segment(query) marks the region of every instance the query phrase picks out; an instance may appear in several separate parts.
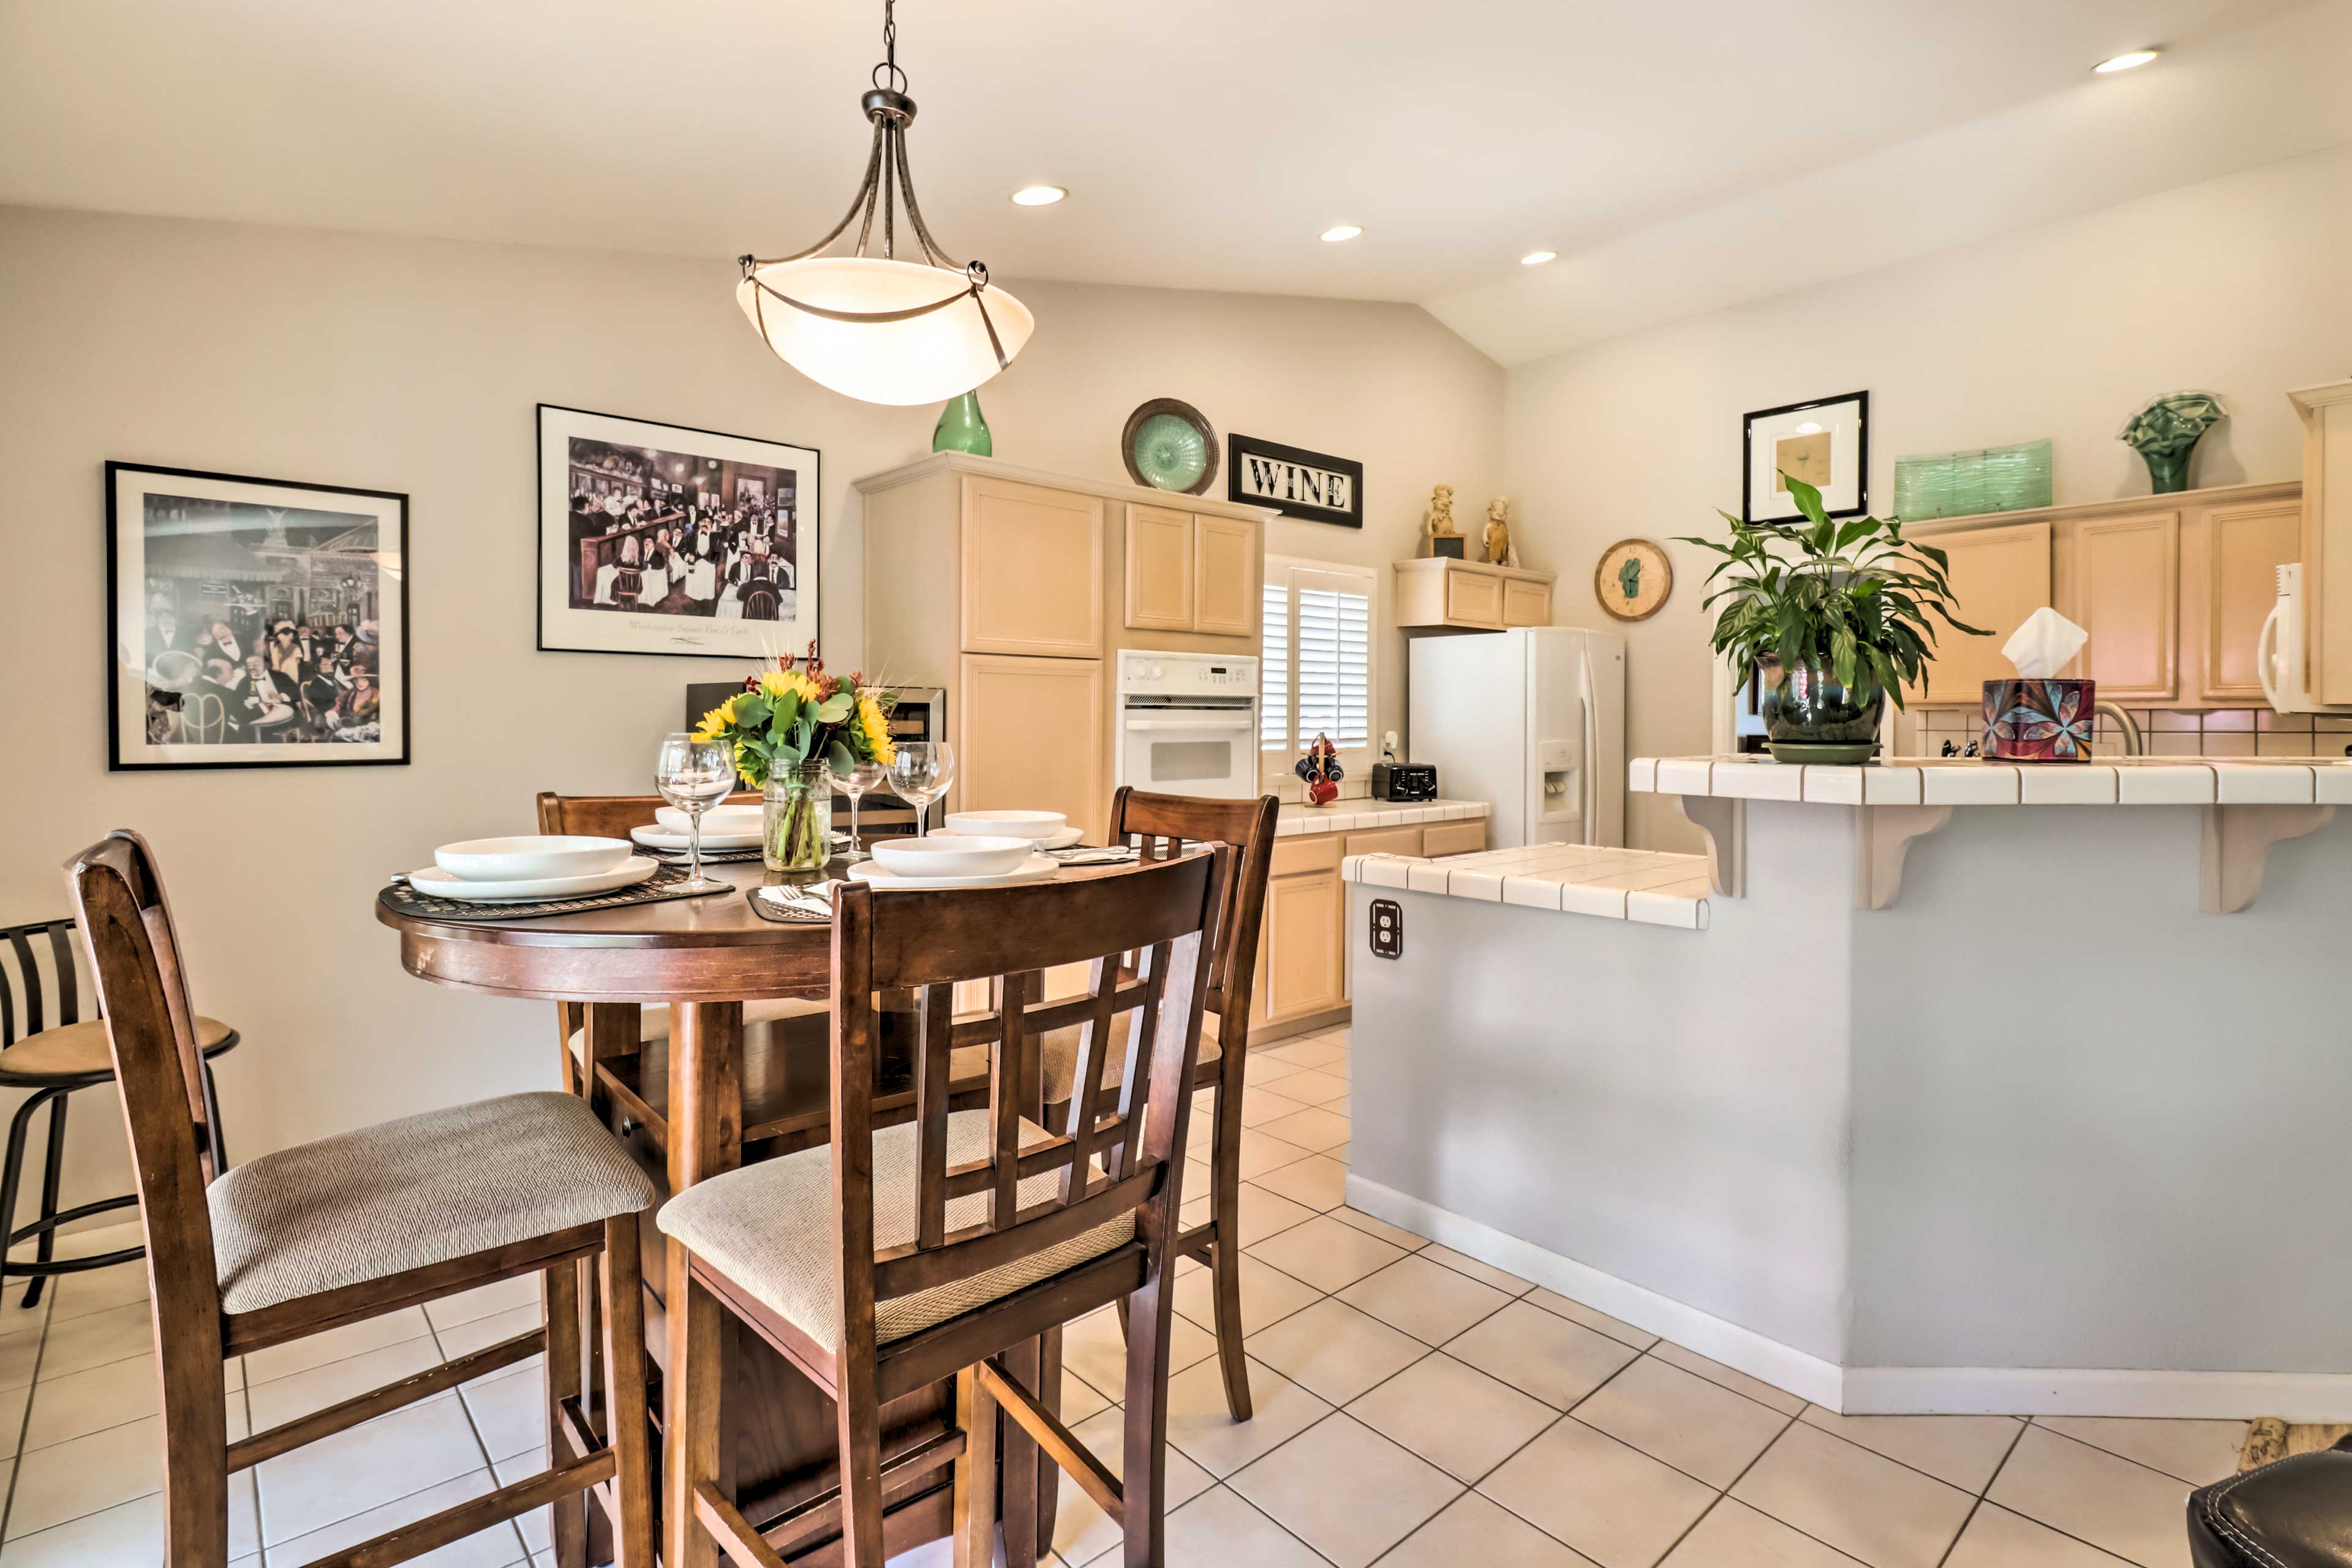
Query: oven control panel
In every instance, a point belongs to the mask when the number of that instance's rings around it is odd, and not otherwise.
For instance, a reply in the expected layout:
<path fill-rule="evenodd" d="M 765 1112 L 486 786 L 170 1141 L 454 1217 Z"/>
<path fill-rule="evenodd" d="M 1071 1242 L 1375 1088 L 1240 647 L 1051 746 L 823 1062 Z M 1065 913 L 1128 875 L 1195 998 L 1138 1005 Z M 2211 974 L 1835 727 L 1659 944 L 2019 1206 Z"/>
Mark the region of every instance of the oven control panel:
<path fill-rule="evenodd" d="M 1255 697 L 1258 681 L 1258 660 L 1253 657 L 1226 657 L 1122 649 L 1119 659 L 1118 689 L 1122 694 L 1194 695 Z"/>

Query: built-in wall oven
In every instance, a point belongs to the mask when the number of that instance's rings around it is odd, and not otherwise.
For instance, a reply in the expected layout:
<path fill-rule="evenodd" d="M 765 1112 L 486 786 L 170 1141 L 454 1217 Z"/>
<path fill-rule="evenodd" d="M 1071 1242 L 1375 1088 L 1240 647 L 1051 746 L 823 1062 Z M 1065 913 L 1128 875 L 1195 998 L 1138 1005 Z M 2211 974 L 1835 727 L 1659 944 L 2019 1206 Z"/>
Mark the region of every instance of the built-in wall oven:
<path fill-rule="evenodd" d="M 1148 792 L 1223 798 L 1251 798 L 1260 794 L 1257 727 L 1258 661 L 1255 658 L 1125 649 L 1119 651 L 1115 704 L 1115 782 Z"/>

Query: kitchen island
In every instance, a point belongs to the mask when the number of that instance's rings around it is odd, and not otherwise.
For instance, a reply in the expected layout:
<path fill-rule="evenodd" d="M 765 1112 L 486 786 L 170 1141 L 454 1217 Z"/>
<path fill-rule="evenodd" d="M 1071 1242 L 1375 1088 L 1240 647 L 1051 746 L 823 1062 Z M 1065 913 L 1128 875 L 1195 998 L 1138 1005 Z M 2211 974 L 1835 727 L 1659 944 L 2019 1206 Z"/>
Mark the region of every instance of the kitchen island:
<path fill-rule="evenodd" d="M 2336 1196 L 2352 1075 L 2339 1001 L 2352 912 L 2351 763 L 2170 760 L 2037 768 L 1975 762 L 1797 768 L 1750 757 L 1634 761 L 1630 787 L 1675 795 L 1711 843 L 1705 857 L 1549 847 L 1438 858 L 1349 858 L 1349 937 L 1356 997 L 1349 1202 L 1833 1409 L 2352 1418 L 2352 1346 L 2337 1306 L 2352 1279 L 2352 1218 Z M 1369 935 L 1385 913 L 1401 952 L 1375 957 Z"/>

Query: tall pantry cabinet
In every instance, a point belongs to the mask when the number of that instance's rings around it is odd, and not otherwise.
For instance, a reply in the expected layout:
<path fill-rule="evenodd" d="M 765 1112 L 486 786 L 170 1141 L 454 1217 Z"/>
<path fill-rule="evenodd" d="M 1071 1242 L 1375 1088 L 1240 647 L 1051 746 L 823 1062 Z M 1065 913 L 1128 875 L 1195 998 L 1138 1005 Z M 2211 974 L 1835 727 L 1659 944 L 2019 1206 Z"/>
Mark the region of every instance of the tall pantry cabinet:
<path fill-rule="evenodd" d="M 947 737 L 958 754 L 948 809 L 1027 808 L 1062 811 L 1096 843 L 1105 830 L 1113 780 L 1112 677 L 1119 646 L 1255 656 L 1265 510 L 1034 470 L 950 452 L 855 481 L 863 501 L 866 677 L 873 682 L 940 686 L 947 690 Z M 1131 559 L 1166 552 L 1167 563 Z"/>

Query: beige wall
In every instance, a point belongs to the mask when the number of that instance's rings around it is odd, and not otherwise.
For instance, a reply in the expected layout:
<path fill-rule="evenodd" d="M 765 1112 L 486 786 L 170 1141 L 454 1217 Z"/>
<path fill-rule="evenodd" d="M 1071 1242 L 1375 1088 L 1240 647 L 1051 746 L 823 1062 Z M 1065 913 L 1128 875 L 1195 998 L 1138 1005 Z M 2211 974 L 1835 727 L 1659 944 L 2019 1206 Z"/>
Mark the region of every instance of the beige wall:
<path fill-rule="evenodd" d="M 2203 440 L 2191 478 L 2199 485 L 2287 479 L 2299 474 L 2299 429 L 2283 390 L 2352 374 L 2352 149 L 2340 148 L 2103 210 L 2083 218 L 1633 335 L 1508 372 L 1505 459 L 1526 560 L 1560 572 L 1559 621 L 1606 625 L 1588 585 L 1597 553 L 1618 538 L 1720 532 L 1714 509 L 1738 510 L 1743 413 L 1864 387 L 1872 393 L 1870 497 L 1882 514 L 1892 506 L 1895 457 L 2052 437 L 2059 505 L 2147 491 L 2145 465 L 2114 437 L 2127 416 L 2151 395 L 2188 386 L 2220 392 L 2232 416 Z M 1710 670 L 1700 584 L 1708 559 L 1689 546 L 1674 545 L 1675 596 L 1654 619 L 1629 627 L 1630 754 L 1692 754 L 1710 745 Z M 1628 822 L 1635 845 L 1696 849 L 1699 839 L 1664 797 L 1634 795 Z"/>
<path fill-rule="evenodd" d="M 0 474 L 6 475 L 7 614 L 0 618 L 0 667 L 9 670 L 0 786 L 13 826 L 0 839 L 0 921 L 62 911 L 61 858 L 112 826 L 141 826 L 163 855 L 194 964 L 199 1007 L 237 1023 L 248 1041 L 221 1071 L 234 1151 L 247 1155 L 393 1115 L 554 1081 L 552 1007 L 467 997 L 406 978 L 370 902 L 386 874 L 424 863 L 438 842 L 528 827 L 535 790 L 640 791 L 659 734 L 678 723 L 684 683 L 735 673 L 735 663 L 534 651 L 534 404 L 541 401 L 799 443 L 822 449 L 824 650 L 845 667 L 859 658 L 860 556 L 848 480 L 926 452 L 936 409 L 878 409 L 830 395 L 774 362 L 731 305 L 732 265 L 0 208 Z M 101 463 L 108 458 L 409 492 L 415 766 L 322 771 L 110 775 L 106 772 Z M 1128 411 L 1149 395 L 1180 395 L 1227 429 L 1364 458 L 1369 523 L 1363 532 L 1280 522 L 1268 542 L 1277 551 L 1381 563 L 1405 550 L 1429 485 L 1443 479 L 1482 495 L 1499 482 L 1502 372 L 1413 307 L 1013 282 L 1041 321 L 1032 346 L 982 396 L 1000 457 L 1037 468 L 1119 478 L 1116 441 Z M 73 1186 L 121 1186 L 118 1114 L 96 1094 L 81 1096 Z M 1390 634 L 1381 674 L 1383 718 L 1402 715 L 1401 641 Z"/>

